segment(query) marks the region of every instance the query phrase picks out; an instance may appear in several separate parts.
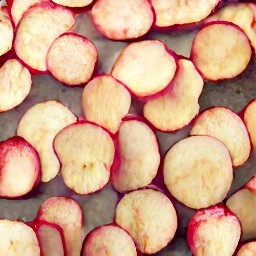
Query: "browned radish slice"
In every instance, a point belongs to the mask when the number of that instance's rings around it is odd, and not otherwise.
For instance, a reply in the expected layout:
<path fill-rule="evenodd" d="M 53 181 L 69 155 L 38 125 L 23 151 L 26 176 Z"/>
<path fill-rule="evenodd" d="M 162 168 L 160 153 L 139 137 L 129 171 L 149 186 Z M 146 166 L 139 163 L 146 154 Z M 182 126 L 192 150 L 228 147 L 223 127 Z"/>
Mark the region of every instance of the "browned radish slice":
<path fill-rule="evenodd" d="M 154 13 L 153 8 L 149 0 L 121 0 L 117 1 L 107 0 L 99 0 L 93 5 L 92 12 L 92 19 L 97 29 L 105 36 L 111 39 L 116 40 L 124 40 L 137 38 L 142 36 L 146 34 L 150 29 L 153 24 L 155 17 Z"/>
<path fill-rule="evenodd" d="M 40 160 L 37 152 L 25 139 L 15 136 L 5 141 L 1 142 L 0 143 L 0 197 L 10 197 L 8 198 L 18 197 L 22 196 L 30 192 L 40 181 L 41 177 L 40 164 Z"/>
<path fill-rule="evenodd" d="M 17 59 L 11 59 L 6 61 L 0 69 L 0 112 L 8 111 L 18 105 L 26 98 L 30 91 L 32 82 L 30 73 Z"/>
<path fill-rule="evenodd" d="M 97 77 L 88 83 L 84 88 L 82 102 L 84 114 L 87 120 L 94 122 L 100 125 L 108 130 L 113 133 L 116 133 L 118 130 L 122 119 L 128 112 L 130 108 L 131 104 L 131 95 L 123 85 L 118 81 L 110 75 L 103 75 Z"/>
<path fill-rule="evenodd" d="M 196 119 L 194 124 L 190 133 L 192 135 L 208 135 L 216 138 L 222 141 L 228 148 L 230 152 L 232 158 L 233 164 L 236 167 L 242 165 L 248 158 L 250 154 L 251 148 L 249 136 L 245 126 L 243 122 L 240 117 L 228 108 L 220 107 L 214 107 L 205 111 Z M 232 127 L 232 129 L 228 128 Z"/>
<path fill-rule="evenodd" d="M 70 7 L 84 7 L 92 3 L 94 1 L 92 0 L 78 0 L 80 1 L 74 0 L 52 0 L 52 2 L 53 2 L 60 5 Z"/>
<path fill-rule="evenodd" d="M 72 12 L 66 8 L 49 3 L 43 3 L 39 5 L 33 6 L 25 13 L 20 21 L 17 29 L 14 43 L 14 47 L 17 55 L 21 60 L 34 70 L 39 71 L 47 71 L 46 60 L 46 56 L 49 48 L 54 40 L 63 33 L 70 29 L 73 25 L 75 21 Z"/>
<path fill-rule="evenodd" d="M 109 133 L 98 125 L 84 121 L 80 121 L 65 128 L 57 134 L 54 140 L 54 148 L 61 163 L 61 171 L 65 184 L 74 191 L 79 194 L 87 194 L 95 192 L 101 189 L 108 183 L 110 176 L 110 170 L 114 159 L 115 151 L 114 143 Z M 75 157 L 72 152 L 76 152 Z"/>
<path fill-rule="evenodd" d="M 237 256 L 252 256 L 256 255 L 256 241 L 252 241 L 250 242 L 249 242 L 243 245 L 239 250 L 237 254 Z"/>
<path fill-rule="evenodd" d="M 113 186 L 117 191 L 122 192 L 133 190 L 147 186 L 153 180 L 157 173 L 158 168 L 160 163 L 160 156 L 157 138 L 152 130 L 142 121 L 137 117 L 133 117 L 122 122 L 118 135 L 118 143 L 119 157 L 118 161 L 121 163 L 115 168 L 113 168 L 111 175 L 111 182 Z"/>
<path fill-rule="evenodd" d="M 83 244 L 83 250 L 82 255 L 85 256 L 91 255 L 90 256 L 108 255 L 113 256 L 137 256 L 136 248 L 133 240 L 129 234 L 119 227 L 112 224 L 113 225 L 107 225 L 96 228 L 89 233 L 86 237 Z"/>
<path fill-rule="evenodd" d="M 204 83 L 202 78 L 194 66 L 189 60 L 181 59 L 177 62 L 179 64 L 177 73 L 173 81 L 171 89 L 163 95 L 156 98 L 148 101 L 144 106 L 143 113 L 145 118 L 154 125 L 154 127 L 162 131 L 168 132 L 177 130 L 182 128 L 190 122 L 198 113 L 200 107 L 198 103 L 198 99 L 201 93 Z"/>
<path fill-rule="evenodd" d="M 51 46 L 47 55 L 47 68 L 55 78 L 67 85 L 73 86 L 74 85 L 80 85 L 86 83 L 91 77 L 93 73 L 97 60 L 97 50 L 94 44 L 86 38 L 82 36 L 78 35 L 74 33 L 68 33 L 61 36 L 55 40 Z"/>
<path fill-rule="evenodd" d="M 40 256 L 40 249 L 36 235 L 33 230 L 33 229 L 28 226 L 24 223 L 20 221 L 0 220 L 0 255 L 7 256 L 14 256 L 18 255 L 27 256 Z"/>
<path fill-rule="evenodd" d="M 251 58 L 252 50 L 249 40 L 243 31 L 236 25 L 229 22 L 219 21 L 217 22 L 212 22 L 205 25 L 196 35 L 193 42 L 191 52 L 191 59 L 202 74 L 205 79 L 213 81 L 232 78 L 240 74 L 247 66 Z"/>
<path fill-rule="evenodd" d="M 255 123 L 256 117 L 256 98 L 249 103 L 245 109 L 243 118 L 245 122 L 247 128 L 250 135 L 250 138 L 254 148 L 256 148 L 256 121 Z"/>
<path fill-rule="evenodd" d="M 37 218 L 41 221 L 43 220 L 52 223 L 56 224 L 62 228 L 63 230 L 67 252 L 66 256 L 75 256 L 79 255 L 82 247 L 83 231 L 83 212 L 80 206 L 77 202 L 72 199 L 63 197 L 51 197 L 44 202 L 39 209 Z"/>
<path fill-rule="evenodd" d="M 168 26 L 187 24 L 199 22 L 208 16 L 214 9 L 221 0 L 196 0 L 198 1 L 190 0 L 151 0 L 156 13 L 156 26 L 159 27 L 170 27 Z"/>
<path fill-rule="evenodd" d="M 152 189 L 143 189 L 126 194 L 119 202 L 116 208 L 115 219 L 116 223 L 125 230 L 133 237 L 138 248 L 142 253 L 151 254 L 158 252 L 168 244 L 173 238 L 177 228 L 177 215 L 172 203 L 163 193 Z"/>
<path fill-rule="evenodd" d="M 132 92 L 134 94 L 139 97 L 149 96 L 157 93 L 161 91 L 167 87 L 170 83 L 175 75 L 176 69 L 176 62 L 175 55 L 172 51 L 167 48 L 167 46 L 160 41 L 156 40 L 147 40 L 145 41 L 137 42 L 127 45 L 123 50 L 116 61 L 112 70 L 112 75 L 117 79 L 124 83 Z"/>
<path fill-rule="evenodd" d="M 256 192 L 256 175 L 254 176 L 250 179 L 251 180 L 247 182 L 245 186 L 246 186 L 246 188 L 254 192 Z"/>
<path fill-rule="evenodd" d="M 202 209 L 196 212 L 196 213 L 191 219 L 189 223 L 187 234 L 187 238 L 189 246 L 194 256 L 206 256 L 221 255 L 232 256 L 235 251 L 239 241 L 241 233 L 241 229 L 239 221 L 235 214 L 234 214 L 223 205 L 217 205 L 206 209 Z"/>
<path fill-rule="evenodd" d="M 48 101 L 36 104 L 29 109 L 24 115 L 20 121 L 17 131 L 18 135 L 23 137 L 31 143 L 37 150 L 39 154 L 41 160 L 42 176 L 42 181 L 46 182 L 52 179 L 56 176 L 59 171 L 60 166 L 57 158 L 55 154 L 52 146 L 53 140 L 57 133 L 62 129 L 68 125 L 76 121 L 76 117 L 74 115 L 70 110 L 60 103 L 56 101 Z"/>
<path fill-rule="evenodd" d="M 225 198 L 230 188 L 233 179 L 232 162 L 227 148 L 222 142 L 214 138 L 206 136 L 193 136 L 182 140 L 170 148 L 164 159 L 164 182 L 171 194 L 179 201 L 189 207 L 197 209 L 207 207 L 220 202 Z"/>

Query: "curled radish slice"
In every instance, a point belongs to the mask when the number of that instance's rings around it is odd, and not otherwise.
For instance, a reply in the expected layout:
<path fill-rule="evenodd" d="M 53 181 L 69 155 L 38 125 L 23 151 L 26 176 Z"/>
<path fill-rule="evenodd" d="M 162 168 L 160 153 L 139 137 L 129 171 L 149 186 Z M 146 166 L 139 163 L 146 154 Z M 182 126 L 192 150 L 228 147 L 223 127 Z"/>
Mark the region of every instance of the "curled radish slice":
<path fill-rule="evenodd" d="M 63 6 L 72 7 L 84 7 L 92 3 L 94 1 L 92 0 L 78 0 L 80 1 L 74 0 L 51 0 L 55 3 Z"/>

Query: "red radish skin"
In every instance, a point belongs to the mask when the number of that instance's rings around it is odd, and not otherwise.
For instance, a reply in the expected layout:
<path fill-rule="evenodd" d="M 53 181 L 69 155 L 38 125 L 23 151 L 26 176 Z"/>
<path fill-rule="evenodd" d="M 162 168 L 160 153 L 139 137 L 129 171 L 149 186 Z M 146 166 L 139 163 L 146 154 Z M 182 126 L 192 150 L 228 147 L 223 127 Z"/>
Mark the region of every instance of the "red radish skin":
<path fill-rule="evenodd" d="M 240 256 L 252 256 L 256 255 L 256 241 L 253 241 L 249 242 L 245 244 L 239 249 L 237 254 L 235 255 Z"/>
<path fill-rule="evenodd" d="M 78 0 L 80 1 L 74 0 L 52 0 L 52 2 L 53 2 L 60 5 L 68 7 L 84 7 L 89 5 L 95 0 Z"/>
<path fill-rule="evenodd" d="M 256 175 L 254 176 L 246 183 L 245 187 L 253 192 L 256 192 Z"/>

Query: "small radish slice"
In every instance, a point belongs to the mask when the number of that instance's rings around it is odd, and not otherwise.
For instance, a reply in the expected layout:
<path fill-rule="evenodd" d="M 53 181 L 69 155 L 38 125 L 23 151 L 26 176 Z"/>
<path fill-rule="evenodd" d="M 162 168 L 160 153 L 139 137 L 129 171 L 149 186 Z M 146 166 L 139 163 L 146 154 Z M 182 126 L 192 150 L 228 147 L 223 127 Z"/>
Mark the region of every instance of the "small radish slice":
<path fill-rule="evenodd" d="M 40 256 L 40 249 L 38 241 L 36 235 L 33 230 L 33 229 L 28 226 L 24 223 L 20 221 L 0 220 L 0 255 L 5 256 L 14 256 L 18 255 L 27 256 Z"/>
<path fill-rule="evenodd" d="M 29 72 L 17 59 L 11 59 L 6 61 L 0 69 L 0 112 L 7 111 L 19 105 L 26 98 L 30 91 L 32 82 L 31 76 Z"/>
<path fill-rule="evenodd" d="M 133 240 L 129 234 L 119 227 L 115 225 L 111 224 L 112 225 L 107 225 L 96 228 L 89 233 L 86 237 L 83 244 L 83 249 L 82 256 L 97 256 L 101 255 L 120 256 L 137 256 L 136 248 Z"/>
<path fill-rule="evenodd" d="M 236 25 L 229 22 L 220 21 L 206 24 L 196 35 L 193 42 L 191 52 L 191 59 L 202 74 L 206 80 L 214 81 L 232 78 L 243 72 L 247 66 L 251 58 L 252 50 L 249 40 L 243 31 Z"/>
<path fill-rule="evenodd" d="M 191 130 L 190 135 L 206 135 L 214 137 L 222 141 L 228 148 L 232 158 L 234 168 L 241 165 L 247 160 L 249 156 L 251 151 L 251 147 L 250 140 L 247 130 L 243 122 L 239 116 L 229 109 L 224 107 L 214 107 L 205 111 L 197 117 L 193 126 Z M 228 128 L 232 127 L 232 129 Z"/>
<path fill-rule="evenodd" d="M 55 78 L 67 85 L 71 86 L 84 84 L 90 79 L 93 73 L 97 60 L 97 50 L 94 44 L 86 38 L 82 36 L 78 35 L 74 33 L 68 33 L 61 36 L 55 40 L 51 46 L 47 55 L 47 68 Z"/>
<path fill-rule="evenodd" d="M 84 7 L 92 3 L 94 1 L 92 0 L 78 0 L 80 1 L 74 0 L 52 0 L 52 2 L 53 2 L 60 5 L 70 7 Z"/>
<path fill-rule="evenodd" d="M 83 212 L 80 206 L 77 202 L 72 199 L 63 197 L 51 197 L 46 200 L 40 207 L 38 213 L 37 219 L 40 221 L 45 221 L 56 224 L 56 225 L 60 226 L 63 230 L 67 252 L 66 256 L 75 256 L 79 255 L 82 247 L 83 231 Z"/>
<path fill-rule="evenodd" d="M 40 164 L 40 160 L 37 152 L 25 139 L 15 136 L 5 141 L 1 142 L 0 143 L 0 197 L 14 198 L 22 196 L 30 192 L 40 181 L 41 177 Z"/>
<path fill-rule="evenodd" d="M 137 42 L 127 45 L 123 50 L 116 61 L 112 70 L 112 75 L 117 79 L 124 83 L 136 96 L 141 97 L 153 95 L 163 90 L 169 85 L 175 74 L 176 68 L 176 63 L 175 54 L 166 47 L 161 41 L 155 40 L 147 40 L 145 41 Z"/>
<path fill-rule="evenodd" d="M 49 3 L 42 3 L 34 6 L 32 6 L 29 10 L 25 12 L 22 18 L 19 23 L 16 33 L 16 37 L 14 43 L 14 48 L 18 57 L 32 69 L 34 70 L 43 72 L 47 70 L 46 61 L 46 56 L 49 49 L 53 41 L 63 33 L 69 30 L 73 25 L 75 21 L 74 17 L 72 12 L 66 8 Z"/>
<path fill-rule="evenodd" d="M 79 194 L 87 194 L 95 192 L 101 189 L 108 183 L 110 176 L 110 170 L 114 159 L 115 151 L 114 143 L 109 133 L 98 125 L 84 121 L 80 121 L 68 126 L 58 133 L 54 140 L 54 148 L 61 163 L 61 169 L 60 171 L 67 186 Z M 72 152 L 76 152 L 75 156 Z"/>
<path fill-rule="evenodd" d="M 92 19 L 97 29 L 105 36 L 111 39 L 116 40 L 125 40 L 137 38 L 142 36 L 146 34 L 150 29 L 153 24 L 155 16 L 150 0 L 121 0 L 117 1 L 107 0 L 99 0 L 93 5 L 92 12 Z"/>
<path fill-rule="evenodd" d="M 206 136 L 193 136 L 180 141 L 172 147 L 170 149 L 167 153 L 164 160 L 164 182 L 171 194 L 179 201 L 189 207 L 197 209 L 210 206 L 220 202 L 224 199 L 230 189 L 233 178 L 232 163 L 229 152 L 225 145 L 220 141 L 214 138 Z"/>
<path fill-rule="evenodd" d="M 200 95 L 203 88 L 204 82 L 202 78 L 196 69 L 191 61 L 183 59 L 178 60 L 179 65 L 177 73 L 173 81 L 172 86 L 169 91 L 162 95 L 154 99 L 147 101 L 144 106 L 143 111 L 144 117 L 158 129 L 162 131 L 167 132 L 175 131 L 182 128 L 190 122 L 198 113 L 200 107 L 198 103 L 198 99 Z"/>
<path fill-rule="evenodd" d="M 238 218 L 228 209 L 222 205 L 216 205 L 218 206 L 213 206 L 206 209 L 202 209 L 196 212 L 194 216 L 190 220 L 187 233 L 187 237 L 188 243 L 193 255 L 198 256 L 206 256 L 221 255 L 232 256 L 235 251 L 239 241 L 241 233 L 241 227 Z"/>
<path fill-rule="evenodd" d="M 42 176 L 42 181 L 46 182 L 54 178 L 58 174 L 60 166 L 59 162 L 54 152 L 52 144 L 54 138 L 58 132 L 68 125 L 78 120 L 70 110 L 60 103 L 56 101 L 47 101 L 45 102 L 36 104 L 29 109 L 24 115 L 20 121 L 17 131 L 18 135 L 23 137 L 33 145 L 37 150 L 39 154 L 41 160 Z"/>
<path fill-rule="evenodd" d="M 254 192 L 256 192 L 256 175 L 254 176 L 246 183 L 245 187 L 250 190 Z"/>
<path fill-rule="evenodd" d="M 133 190 L 144 187 L 150 184 L 156 175 L 157 173 L 160 162 L 160 156 L 157 138 L 154 133 L 150 128 L 150 127 L 143 122 L 138 118 L 138 117 L 134 117 L 129 119 L 122 122 L 118 135 L 118 139 L 119 159 L 120 165 L 113 169 L 111 175 L 111 182 L 113 186 L 117 191 L 122 192 Z"/>
<path fill-rule="evenodd" d="M 250 242 L 249 242 L 243 245 L 239 250 L 237 254 L 237 256 L 252 256 L 256 255 L 256 241 L 252 241 Z"/>
<path fill-rule="evenodd" d="M 200 21 L 207 17 L 215 8 L 220 1 L 221 0 L 196 0 L 198 1 L 190 0 L 151 0 L 156 13 L 156 21 L 155 25 L 158 27 L 169 27 L 175 25 L 179 25 L 195 23 Z"/>
<path fill-rule="evenodd" d="M 100 125 L 108 130 L 112 133 L 116 133 L 118 130 L 121 123 L 122 118 L 127 114 L 130 108 L 131 104 L 131 96 L 127 89 L 118 81 L 110 75 L 103 75 L 97 77 L 89 82 L 84 88 L 82 102 L 84 114 L 86 119 L 99 125 Z"/>

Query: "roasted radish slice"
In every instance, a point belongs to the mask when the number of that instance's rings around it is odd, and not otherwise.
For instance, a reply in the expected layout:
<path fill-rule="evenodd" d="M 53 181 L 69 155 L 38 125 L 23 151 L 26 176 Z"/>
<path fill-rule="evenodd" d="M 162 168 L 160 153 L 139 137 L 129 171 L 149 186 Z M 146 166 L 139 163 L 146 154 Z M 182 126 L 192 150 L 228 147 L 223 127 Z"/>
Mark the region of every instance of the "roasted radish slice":
<path fill-rule="evenodd" d="M 191 59 L 202 74 L 205 79 L 212 81 L 214 81 L 232 78 L 240 74 L 247 66 L 251 58 L 252 50 L 249 40 L 243 31 L 237 26 L 232 23 L 219 21 L 206 24 L 196 35 L 193 42 L 191 52 Z"/>
<path fill-rule="evenodd" d="M 175 74 L 176 68 L 176 63 L 175 54 L 166 47 L 161 41 L 155 40 L 145 40 L 147 41 L 136 42 L 129 45 L 123 49 L 116 62 L 112 70 L 112 75 L 117 79 L 124 83 L 133 93 L 135 95 L 139 97 L 149 96 L 157 93 L 165 89 L 169 85 Z"/>
<path fill-rule="evenodd" d="M 65 240 L 66 248 L 67 253 L 66 256 L 75 256 L 79 255 L 82 247 L 83 231 L 83 212 L 81 208 L 77 202 L 69 198 L 61 197 L 51 197 L 44 202 L 39 209 L 37 217 L 39 221 L 45 221 L 56 224 L 56 225 L 60 226 L 63 230 Z"/>
<path fill-rule="evenodd" d="M 78 35 L 74 33 L 68 33 L 61 36 L 55 40 L 51 46 L 47 55 L 47 68 L 55 78 L 67 85 L 73 86 L 74 85 L 80 85 L 86 83 L 91 77 L 93 73 L 96 63 L 97 59 L 97 50 L 94 44 L 86 38 L 82 36 Z"/>
<path fill-rule="evenodd" d="M 96 228 L 89 233 L 86 237 L 83 244 L 83 249 L 82 256 L 97 256 L 101 255 L 118 256 L 137 256 L 136 248 L 133 240 L 128 233 L 127 233 L 122 229 L 117 226 L 113 225 L 107 225 Z"/>
<path fill-rule="evenodd" d="M 131 104 L 131 98 L 130 94 L 124 86 L 118 81 L 109 75 L 103 75 L 97 77 L 88 83 L 84 88 L 82 102 L 84 114 L 86 119 L 100 125 L 108 130 L 113 133 L 116 133 L 118 130 L 122 119 L 128 112 L 130 108 Z"/>
<path fill-rule="evenodd" d="M 47 101 L 42 103 L 37 104 L 30 108 L 24 115 L 20 121 L 17 132 L 18 135 L 23 137 L 31 143 L 37 150 L 39 154 L 41 160 L 42 176 L 42 181 L 46 182 L 54 178 L 58 174 L 60 166 L 57 158 L 55 154 L 52 146 L 55 135 L 62 129 L 68 125 L 76 121 L 76 118 L 70 110 L 60 103 L 56 101 Z"/>
<path fill-rule="evenodd" d="M 97 29 L 105 36 L 111 39 L 116 40 L 125 40 L 137 38 L 142 36 L 146 34 L 150 29 L 154 21 L 155 17 L 154 13 L 153 8 L 149 0 L 120 0 L 116 1 L 108 0 L 99 0 L 93 5 L 92 12 L 92 19 Z"/>
<path fill-rule="evenodd" d="M 133 237 L 138 248 L 142 253 L 151 254 L 158 252 L 168 244 L 173 238 L 177 228 L 177 219 L 176 212 L 171 201 L 163 194 L 157 190 L 149 189 L 143 189 L 126 194 L 119 202 L 116 208 L 115 219 L 116 223 L 125 230 Z"/>
<path fill-rule="evenodd" d="M 33 229 L 28 226 L 24 223 L 20 221 L 0 220 L 0 255 L 5 256 L 14 256 L 18 255 L 27 256 L 40 256 L 40 249 L 38 241 L 36 235 L 33 230 Z"/>
<path fill-rule="evenodd" d="M 70 7 L 84 7 L 92 3 L 94 1 L 92 0 L 78 0 L 80 1 L 74 0 L 52 0 L 52 2 L 53 2 L 60 5 Z"/>
<path fill-rule="evenodd" d="M 234 168 L 235 167 L 242 165 L 248 158 L 250 154 L 251 148 L 249 135 L 243 122 L 238 115 L 229 109 L 222 107 L 215 107 L 205 111 L 196 119 L 194 124 L 190 133 L 192 135 L 206 135 L 214 137 L 222 141 L 228 148 L 232 158 Z M 232 129 L 228 128 L 232 127 Z"/>
<path fill-rule="evenodd" d="M 245 109 L 243 118 L 245 122 L 247 128 L 250 135 L 250 138 L 252 143 L 255 149 L 256 147 L 256 99 L 255 99 L 249 103 Z"/>
<path fill-rule="evenodd" d="M 54 142 L 54 148 L 61 163 L 61 169 L 60 171 L 67 186 L 79 194 L 87 194 L 95 192 L 101 189 L 108 183 L 110 176 L 110 170 L 114 159 L 115 151 L 114 143 L 109 133 L 98 125 L 84 121 L 80 121 L 65 128 L 56 135 Z"/>
<path fill-rule="evenodd" d="M 156 13 L 156 21 L 155 25 L 158 27 L 169 27 L 175 25 L 180 25 L 194 23 L 198 22 L 202 20 L 208 16 L 215 8 L 220 1 L 221 0 L 196 0 L 198 1 L 190 0 L 151 0 Z"/>
<path fill-rule="evenodd" d="M 210 206 L 220 202 L 225 198 L 230 188 L 233 179 L 232 162 L 229 152 L 225 145 L 220 141 L 214 138 L 206 136 L 193 136 L 182 140 L 170 148 L 164 159 L 164 182 L 171 194 L 179 201 L 189 207 L 197 209 Z"/>
<path fill-rule="evenodd" d="M 217 205 L 206 209 L 202 209 L 196 212 L 196 213 L 191 219 L 189 223 L 187 234 L 187 238 L 189 246 L 194 256 L 208 256 L 219 255 L 232 256 L 235 251 L 239 241 L 241 233 L 241 229 L 239 221 L 235 214 L 234 214 L 223 205 Z"/>
<path fill-rule="evenodd" d="M 239 250 L 237 254 L 237 256 L 252 256 L 256 255 L 256 241 L 251 241 L 253 242 L 249 242 L 243 245 Z"/>
<path fill-rule="evenodd" d="M 151 182 L 156 175 L 160 162 L 160 156 L 157 138 L 152 130 L 143 122 L 136 117 L 129 119 L 122 122 L 118 135 L 118 142 L 119 158 L 120 164 L 113 169 L 111 175 L 111 182 L 113 186 L 117 191 L 122 192 L 133 190 L 144 187 L 151 183 Z"/>
<path fill-rule="evenodd" d="M 71 11 L 63 7 L 50 3 L 41 3 L 40 5 L 36 5 L 31 7 L 23 16 L 19 23 L 16 33 L 14 44 L 15 51 L 19 58 L 27 64 L 32 70 L 41 71 L 47 71 L 46 56 L 49 49 L 53 41 L 63 33 L 69 30 L 73 25 L 75 21 L 73 15 Z"/>
<path fill-rule="evenodd" d="M 32 82 L 30 73 L 17 59 L 11 59 L 6 61 L 0 69 L 0 112 L 7 111 L 15 107 L 21 103 L 26 98 L 30 91 Z"/>
<path fill-rule="evenodd" d="M 143 113 L 145 118 L 155 126 L 158 129 L 162 131 L 168 132 L 177 130 L 182 128 L 190 122 L 198 113 L 200 108 L 198 103 L 198 99 L 201 93 L 204 83 L 202 78 L 194 66 L 190 61 L 181 58 L 178 62 L 179 66 L 178 71 L 174 79 L 173 84 L 170 90 L 163 95 L 156 98 L 148 101 L 144 106 Z"/>

